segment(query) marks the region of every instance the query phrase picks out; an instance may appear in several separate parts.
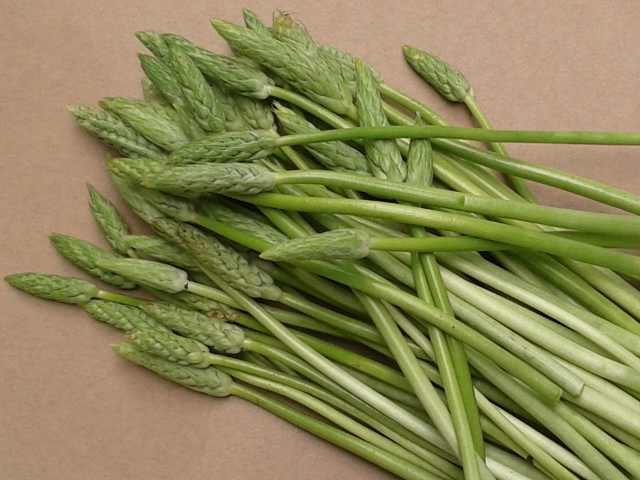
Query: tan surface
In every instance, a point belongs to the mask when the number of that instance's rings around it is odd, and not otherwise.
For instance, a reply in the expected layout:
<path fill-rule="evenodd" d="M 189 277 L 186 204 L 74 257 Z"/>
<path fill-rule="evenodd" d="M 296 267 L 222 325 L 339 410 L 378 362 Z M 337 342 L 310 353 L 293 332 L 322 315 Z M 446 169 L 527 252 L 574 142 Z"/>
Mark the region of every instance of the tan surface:
<path fill-rule="evenodd" d="M 135 53 L 144 51 L 132 33 L 147 28 L 181 34 L 218 52 L 228 52 L 208 24 L 210 16 L 240 22 L 243 4 L 267 20 L 276 8 L 295 13 L 316 38 L 362 56 L 383 73 L 387 82 L 423 99 L 454 122 L 467 124 L 466 111 L 436 98 L 405 65 L 399 48 L 404 42 L 439 55 L 465 73 L 493 124 L 502 128 L 640 130 L 640 19 L 635 1 L 536 2 L 496 1 L 297 2 L 125 1 L 94 2 L 25 0 L 20 2 L 0 1 L 0 36 L 0 206 L 0 276 L 24 270 L 82 276 L 53 250 L 46 237 L 52 231 L 69 234 L 106 246 L 89 213 L 85 183 L 90 182 L 105 195 L 115 198 L 101 165 L 108 150 L 74 124 L 64 105 L 82 103 L 94 105 L 103 96 L 140 97 L 140 70 Z M 115 330 L 92 321 L 79 309 L 28 297 L 0 282 L 0 477 L 7 479 L 170 479 L 391 478 L 388 474 L 303 432 L 238 399 L 217 400 L 179 388 L 117 358 L 107 346 L 121 338 Z M 554 166 L 640 193 L 639 148 L 523 146 L 510 146 L 513 155 Z M 587 208 L 597 208 L 575 197 L 533 187 L 548 204 Z M 123 210 L 136 233 L 142 230 L 129 211 Z"/>

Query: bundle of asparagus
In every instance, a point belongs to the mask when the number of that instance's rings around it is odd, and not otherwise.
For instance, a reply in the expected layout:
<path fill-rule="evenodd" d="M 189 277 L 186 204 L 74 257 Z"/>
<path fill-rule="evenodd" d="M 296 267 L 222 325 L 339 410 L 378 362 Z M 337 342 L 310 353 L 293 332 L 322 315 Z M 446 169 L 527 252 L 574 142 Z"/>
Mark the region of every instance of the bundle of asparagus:
<path fill-rule="evenodd" d="M 70 108 L 78 123 L 124 155 L 105 162 L 112 181 L 135 213 L 152 227 L 158 236 L 133 235 L 111 202 L 90 187 L 91 209 L 114 253 L 66 235 L 51 234 L 52 244 L 75 265 L 119 289 L 145 288 L 158 301 L 102 290 L 87 280 L 31 273 L 9 275 L 6 280 L 19 289 L 44 298 L 79 305 L 93 317 L 126 332 L 128 342 L 112 346 L 118 354 L 184 386 L 212 396 L 237 395 L 404 478 L 409 479 L 620 479 L 640 477 L 640 295 L 624 278 L 640 278 L 640 260 L 615 248 L 638 248 L 639 221 L 633 216 L 572 211 L 538 205 L 523 178 L 554 186 L 636 214 L 640 212 L 639 196 L 579 177 L 510 158 L 501 142 L 640 144 L 639 133 L 493 131 L 464 76 L 442 60 L 411 47 L 403 47 L 408 63 L 447 100 L 465 103 L 482 129 L 451 128 L 437 113 L 390 86 L 362 60 L 316 41 L 287 14 L 278 15 L 270 28 L 245 9 L 246 28 L 216 19 L 211 23 L 237 56 L 216 55 L 176 35 L 142 31 L 136 35 L 154 56 L 141 55 L 145 100 L 105 98 L 98 109 L 86 106 Z M 390 359 L 393 368 L 309 334 L 355 342 Z M 326 418 L 325 423 L 262 392 L 282 395 Z M 491 151 L 469 144 L 466 140 L 491 141 Z M 490 169 L 509 174 L 510 189 Z"/>

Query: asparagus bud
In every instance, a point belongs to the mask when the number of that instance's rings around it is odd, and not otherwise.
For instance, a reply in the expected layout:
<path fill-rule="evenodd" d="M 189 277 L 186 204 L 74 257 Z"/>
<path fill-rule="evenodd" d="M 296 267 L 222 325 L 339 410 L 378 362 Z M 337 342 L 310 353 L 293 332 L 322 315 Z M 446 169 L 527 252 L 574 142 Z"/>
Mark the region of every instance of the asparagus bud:
<path fill-rule="evenodd" d="M 431 144 L 430 139 L 423 139 L 415 138 L 410 140 L 409 151 L 407 157 L 407 175 L 406 182 L 411 184 L 423 186 L 431 186 L 433 179 L 433 162 Z M 422 125 L 419 116 L 416 120 L 415 125 Z"/>
<path fill-rule="evenodd" d="M 198 270 L 197 265 L 193 259 L 181 249 L 169 242 L 157 236 L 135 235 L 128 235 L 122 239 L 129 247 L 142 254 L 156 261 L 169 264 L 181 269 L 188 270 Z"/>
<path fill-rule="evenodd" d="M 141 330 L 155 330 L 165 332 L 170 332 L 170 330 L 149 315 L 138 308 L 110 301 L 94 299 L 81 306 L 95 319 L 108 324 L 120 330 L 126 331 Z"/>
<path fill-rule="evenodd" d="M 305 145 L 305 148 L 325 167 L 330 170 L 334 170 L 365 175 L 369 175 L 369 167 L 366 157 L 357 150 L 342 142 L 334 141 L 336 142 L 321 142 Z M 280 123 L 287 134 L 301 134 L 319 131 L 315 126 L 291 110 L 276 102 L 274 110 Z"/>
<path fill-rule="evenodd" d="M 60 302 L 81 305 L 86 303 L 99 294 L 100 290 L 95 285 L 85 280 L 76 278 L 34 273 L 24 273 L 20 274 L 13 274 L 5 277 L 6 281 L 13 286 L 30 294 L 43 298 Z"/>
<path fill-rule="evenodd" d="M 191 58 L 203 74 L 231 92 L 262 100 L 269 96 L 268 86 L 274 82 L 268 76 L 258 69 L 251 66 L 245 61 L 215 54 L 190 42 L 182 37 L 171 34 L 164 34 L 166 39 L 181 47 Z"/>
<path fill-rule="evenodd" d="M 237 310 L 227 305 L 208 298 L 186 291 L 173 294 L 176 299 L 187 305 L 192 309 L 211 317 L 216 318 L 223 322 L 233 322 L 239 313 Z"/>
<path fill-rule="evenodd" d="M 253 297 L 278 300 L 282 293 L 280 289 L 274 283 L 271 277 L 249 262 L 236 251 L 230 247 L 223 244 L 214 237 L 203 232 L 189 224 L 166 222 L 162 225 L 153 225 L 163 236 L 183 248 L 201 264 L 223 278 L 230 285 Z"/>
<path fill-rule="evenodd" d="M 242 329 L 234 325 L 226 323 L 201 313 L 183 309 L 174 305 L 162 302 L 151 302 L 139 307 L 145 312 L 167 327 L 185 336 L 198 341 L 213 348 L 217 351 L 233 354 L 241 350 L 244 339 L 244 333 Z"/>
<path fill-rule="evenodd" d="M 128 157 L 135 158 L 148 158 L 160 160 L 166 158 L 167 152 L 126 124 L 117 116 L 111 113 L 82 105 L 77 106 L 69 106 L 68 109 L 74 117 L 77 123 L 104 142 Z"/>
<path fill-rule="evenodd" d="M 164 214 L 178 221 L 186 222 L 191 221 L 196 213 L 196 207 L 193 202 L 186 198 L 175 196 L 158 190 L 145 188 L 141 190 L 141 195 L 155 207 Z"/>
<path fill-rule="evenodd" d="M 315 58 L 306 54 L 288 43 L 280 42 L 268 35 L 219 20 L 213 20 L 212 23 L 217 32 L 225 39 L 233 51 L 238 55 L 250 57 L 273 71 L 280 77 L 292 85 L 314 101 L 339 114 L 351 114 L 353 109 L 352 95 L 348 87 L 340 77 L 330 71 L 320 62 Z"/>
<path fill-rule="evenodd" d="M 206 164 L 168 167 L 143 181 L 142 185 L 178 195 L 211 193 L 232 194 L 255 194 L 273 189 L 276 183 L 270 171 L 261 165 L 253 164 L 227 163 L 229 164 Z"/>
<path fill-rule="evenodd" d="M 137 184 L 143 181 L 143 179 L 162 170 L 164 162 L 138 158 L 134 159 L 128 158 L 109 158 L 106 163 L 106 167 L 109 173 Z"/>
<path fill-rule="evenodd" d="M 366 257 L 369 253 L 369 235 L 365 232 L 360 230 L 341 229 L 290 240 L 276 245 L 264 251 L 259 257 L 267 260 L 276 261 L 307 260 L 348 259 L 354 259 Z"/>
<path fill-rule="evenodd" d="M 194 390 L 214 396 L 222 397 L 230 395 L 230 388 L 233 382 L 230 376 L 212 367 L 201 369 L 195 367 L 183 366 L 156 356 L 140 351 L 130 344 L 125 343 L 121 344 L 111 345 L 115 352 L 134 363 L 145 367 L 168 379 Z"/>
<path fill-rule="evenodd" d="M 209 366 L 208 356 L 209 352 L 206 346 L 198 341 L 177 335 L 171 332 L 161 332 L 150 330 L 142 330 L 138 331 L 131 331 L 125 337 L 138 348 L 143 351 L 176 363 L 180 365 L 192 365 L 199 368 L 205 368 Z"/>
<path fill-rule="evenodd" d="M 92 187 L 87 185 L 91 201 L 90 207 L 93 216 L 103 232 L 108 242 L 115 250 L 124 255 L 127 255 L 129 251 L 129 245 L 124 241 L 124 237 L 129 235 L 129 230 L 127 225 L 120 215 L 113 204 Z"/>
<path fill-rule="evenodd" d="M 357 91 L 356 100 L 360 125 L 366 127 L 384 126 L 388 124 L 383 108 L 382 103 L 369 67 L 362 59 L 356 59 L 355 63 L 356 69 Z M 365 143 L 365 151 L 370 164 L 371 171 L 377 177 L 402 182 L 406 177 L 406 165 L 395 140 L 370 140 Z"/>
<path fill-rule="evenodd" d="M 232 132 L 222 133 L 208 136 L 196 141 L 186 144 L 172 153 L 169 158 L 169 164 L 189 164 L 203 162 L 225 163 L 230 162 L 249 162 L 272 155 L 275 150 L 275 137 L 273 132 L 269 130 L 252 130 L 254 131 Z"/>
<path fill-rule="evenodd" d="M 152 142 L 169 151 L 173 151 L 190 141 L 180 124 L 180 118 L 174 110 L 161 105 L 140 100 L 129 100 L 121 98 L 105 98 L 98 103 L 101 107 L 119 117 L 132 128 Z"/>
<path fill-rule="evenodd" d="M 172 266 L 147 260 L 137 259 L 104 259 L 97 262 L 98 266 L 119 274 L 128 279 L 136 283 L 170 293 L 176 293 L 185 289 L 188 280 L 187 273 Z"/>
<path fill-rule="evenodd" d="M 51 242 L 61 254 L 75 265 L 91 274 L 95 277 L 105 282 L 124 289 L 132 289 L 136 287 L 136 284 L 119 275 L 113 273 L 98 266 L 97 261 L 104 259 L 117 259 L 121 258 L 120 256 L 102 249 L 91 243 L 69 236 L 53 233 L 49 237 Z"/>
<path fill-rule="evenodd" d="M 405 45 L 403 48 L 405 58 L 412 68 L 421 76 L 437 91 L 448 100 L 456 102 L 463 102 L 466 97 L 475 95 L 473 90 L 466 79 L 461 73 L 454 69 L 447 63 L 438 58 L 423 51 Z"/>

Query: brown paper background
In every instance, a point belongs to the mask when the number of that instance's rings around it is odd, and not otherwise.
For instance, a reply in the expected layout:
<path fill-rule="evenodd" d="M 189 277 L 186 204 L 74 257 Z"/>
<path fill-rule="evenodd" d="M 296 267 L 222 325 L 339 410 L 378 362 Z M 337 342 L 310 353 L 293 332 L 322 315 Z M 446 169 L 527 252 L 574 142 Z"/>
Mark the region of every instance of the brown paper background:
<path fill-rule="evenodd" d="M 406 43 L 430 51 L 462 70 L 474 87 L 480 103 L 496 128 L 640 131 L 640 18 L 635 1 L 522 2 L 514 1 L 283 1 L 276 3 L 261 1 L 76 1 L 0 1 L 0 203 L 0 275 L 26 271 L 85 276 L 64 261 L 48 243 L 49 232 L 67 233 L 107 247 L 91 217 L 85 183 L 89 182 L 107 197 L 116 198 L 101 165 L 109 150 L 75 125 L 65 104 L 94 104 L 105 96 L 141 97 L 141 71 L 135 54 L 144 50 L 132 34 L 143 29 L 174 32 L 221 53 L 229 51 L 208 24 L 211 16 L 241 22 L 241 6 L 252 8 L 266 22 L 276 9 L 294 13 L 317 39 L 364 57 L 385 76 L 387 82 L 426 102 L 455 124 L 471 125 L 466 110 L 438 98 L 406 67 L 399 48 Z M 7 479 L 241 479 L 386 479 L 392 476 L 238 399 L 214 399 L 178 387 L 116 357 L 107 345 L 121 340 L 119 332 L 89 319 L 80 309 L 29 297 L 0 281 L 0 477 Z M 512 155 L 596 179 L 640 194 L 639 148 L 510 145 Z M 532 185 L 545 204 L 604 211 L 608 209 L 569 195 Z M 121 202 L 117 202 L 135 232 L 145 231 Z"/>

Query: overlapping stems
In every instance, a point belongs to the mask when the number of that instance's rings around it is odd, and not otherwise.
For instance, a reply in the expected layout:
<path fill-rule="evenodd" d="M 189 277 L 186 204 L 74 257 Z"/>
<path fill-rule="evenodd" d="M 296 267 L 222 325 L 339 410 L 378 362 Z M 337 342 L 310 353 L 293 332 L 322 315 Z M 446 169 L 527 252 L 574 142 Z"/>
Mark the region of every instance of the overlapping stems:
<path fill-rule="evenodd" d="M 240 58 L 216 56 L 178 36 L 144 32 L 137 35 L 156 57 L 142 56 L 146 102 L 110 98 L 101 103 L 106 113 L 79 106 L 71 111 L 83 126 L 137 162 L 111 160 L 108 165 L 115 184 L 132 208 L 163 238 L 133 237 L 111 204 L 91 188 L 93 214 L 118 255 L 65 235 L 51 235 L 54 246 L 77 266 L 124 289 L 143 285 L 164 304 L 102 290 L 82 280 L 32 274 L 7 277 L 13 285 L 42 297 L 83 306 L 93 317 L 130 332 L 130 344 L 114 347 L 119 354 L 192 389 L 215 396 L 238 395 L 405 478 L 479 479 L 510 478 L 509 468 L 531 478 L 542 478 L 540 471 L 563 480 L 625 478 L 621 469 L 640 477 L 639 453 L 640 341 L 637 336 L 640 302 L 636 291 L 600 265 L 631 276 L 640 276 L 638 259 L 606 248 L 636 247 L 640 224 L 635 217 L 567 211 L 530 204 L 495 178 L 486 167 L 511 174 L 518 194 L 535 203 L 519 177 L 555 186 L 634 213 L 640 212 L 640 197 L 586 179 L 509 158 L 499 142 L 639 144 L 636 133 L 495 131 L 482 114 L 464 77 L 437 58 L 405 48 L 406 57 L 423 62 L 423 76 L 449 100 L 465 102 L 483 129 L 454 128 L 425 106 L 381 82 L 379 74 L 343 52 L 317 43 L 287 15 L 278 16 L 269 30 L 250 11 L 244 11 L 247 29 L 217 20 L 212 23 Z M 398 362 L 401 372 L 295 330 L 299 328 L 357 341 Z M 315 231 L 352 229 L 361 247 L 353 260 L 345 247 L 337 260 L 321 249 Z M 299 401 L 350 433 L 328 426 L 226 376 Z M 288 260 L 289 238 L 318 247 L 313 260 Z M 379 99 L 378 92 L 436 126 L 419 125 Z M 275 135 L 273 114 L 263 100 L 270 96 L 288 103 L 274 108 L 286 135 Z M 234 247 L 269 253 L 278 244 L 279 262 L 269 263 Z M 445 253 L 464 249 L 492 251 L 504 270 L 475 253 Z M 533 461 L 537 469 L 494 447 L 491 441 Z M 495 153 L 469 145 L 464 140 L 492 141 Z M 208 174 L 200 162 L 238 161 L 263 163 L 213 165 Z M 191 198 L 191 201 L 140 188 L 140 184 Z M 197 199 L 221 187 L 226 198 Z M 561 444 L 522 422 L 550 430 Z M 250 363 L 224 356 L 240 351 Z M 190 166 L 200 169 L 181 185 Z M 319 131 L 319 119 L 337 130 Z M 301 313 L 273 307 L 273 300 Z M 301 292 L 315 296 L 323 305 L 312 302 Z M 215 238 L 190 224 L 214 231 Z M 211 318 L 237 322 L 243 329 Z M 165 264 L 136 259 L 147 256 Z M 216 151 L 220 139 L 228 150 Z"/>

